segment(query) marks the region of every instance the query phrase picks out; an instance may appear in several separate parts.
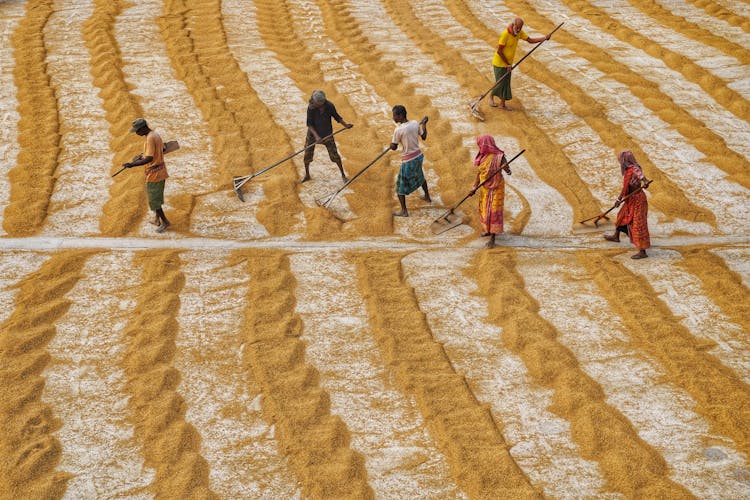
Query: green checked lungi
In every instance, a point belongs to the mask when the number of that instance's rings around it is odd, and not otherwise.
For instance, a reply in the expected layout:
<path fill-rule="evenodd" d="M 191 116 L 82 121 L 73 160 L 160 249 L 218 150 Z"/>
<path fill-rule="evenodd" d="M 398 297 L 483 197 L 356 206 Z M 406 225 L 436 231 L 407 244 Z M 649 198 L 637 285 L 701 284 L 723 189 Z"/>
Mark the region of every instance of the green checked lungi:
<path fill-rule="evenodd" d="M 418 154 L 420 155 L 408 161 L 402 162 L 396 183 L 396 193 L 399 195 L 407 195 L 411 193 L 421 186 L 425 181 L 422 167 L 424 158 L 423 154 Z"/>

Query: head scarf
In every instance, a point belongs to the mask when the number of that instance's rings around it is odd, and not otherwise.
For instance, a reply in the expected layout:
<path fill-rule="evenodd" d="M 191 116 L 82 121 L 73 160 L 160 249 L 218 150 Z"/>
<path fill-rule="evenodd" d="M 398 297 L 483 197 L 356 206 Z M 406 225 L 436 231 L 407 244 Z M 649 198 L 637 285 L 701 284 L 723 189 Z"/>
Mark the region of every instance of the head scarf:
<path fill-rule="evenodd" d="M 492 135 L 487 134 L 483 134 L 477 137 L 477 143 L 479 150 L 474 159 L 474 165 L 478 166 L 483 162 L 488 155 L 495 154 L 503 155 L 505 153 L 498 148 Z"/>
<path fill-rule="evenodd" d="M 321 104 L 325 102 L 326 98 L 325 93 L 321 90 L 314 90 L 309 100 L 309 104 Z"/>
<path fill-rule="evenodd" d="M 636 160 L 631 150 L 622 150 L 618 155 L 618 160 L 620 164 L 621 169 L 621 173 L 624 175 L 628 167 L 632 166 L 636 167 L 638 171 L 642 173 L 642 169 Z"/>

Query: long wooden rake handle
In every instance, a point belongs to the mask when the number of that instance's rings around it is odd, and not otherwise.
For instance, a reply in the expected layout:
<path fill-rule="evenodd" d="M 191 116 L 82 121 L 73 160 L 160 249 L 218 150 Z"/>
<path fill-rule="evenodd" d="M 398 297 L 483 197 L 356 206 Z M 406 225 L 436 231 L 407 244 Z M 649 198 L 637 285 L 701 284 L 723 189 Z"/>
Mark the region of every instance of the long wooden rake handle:
<path fill-rule="evenodd" d="M 475 194 L 478 188 L 483 186 L 495 176 L 501 172 L 502 168 L 497 171 L 491 175 L 487 177 L 484 181 L 477 186 L 477 188 L 472 190 L 463 198 L 455 205 L 446 212 L 436 219 L 434 222 L 438 222 L 443 219 L 454 213 L 457 208 L 469 198 Z M 523 149 L 512 158 L 506 162 L 506 166 L 522 155 L 526 151 Z"/>
<path fill-rule="evenodd" d="M 345 189 L 369 168 L 377 162 L 381 158 L 392 149 L 388 147 L 384 150 L 374 159 L 359 171 L 347 181 L 336 191 L 327 197 L 323 199 L 315 201 L 321 206 L 327 208 L 331 203 L 335 197 L 339 194 Z"/>
<path fill-rule="evenodd" d="M 293 158 L 299 154 L 315 146 L 319 142 L 313 142 L 313 143 L 287 156 L 267 167 L 259 171 L 249 175 L 243 176 L 238 176 L 233 178 L 235 190 L 241 188 L 245 183 L 258 176 Z M 343 131 L 348 130 L 348 128 L 344 127 L 321 139 L 322 142 L 330 138 Z"/>
<path fill-rule="evenodd" d="M 113 177 L 114 177 L 121 173 L 122 171 L 126 170 L 127 167 L 123 167 L 115 173 L 110 176 Z"/>
<path fill-rule="evenodd" d="M 485 97 L 498 87 L 505 77 L 506 77 L 511 73 L 507 72 L 499 79 L 484 93 L 474 100 L 471 106 L 473 108 L 477 106 Z M 513 65 L 512 64 L 511 70 L 515 69 L 519 65 L 538 48 L 546 41 L 546 39 L 537 44 L 518 61 Z M 558 26 L 553 29 L 547 36 L 550 36 L 556 32 L 565 22 L 561 22 Z"/>
<path fill-rule="evenodd" d="M 638 192 L 648 187 L 653 181 L 648 179 L 644 178 L 644 185 L 640 186 L 632 192 L 628 194 L 618 203 L 613 204 L 613 206 L 606 211 L 592 217 L 579 221 L 579 223 L 584 223 L 595 219 L 594 223 L 597 227 L 599 219 L 606 218 L 608 219 L 607 214 L 616 208 L 626 200 Z"/>

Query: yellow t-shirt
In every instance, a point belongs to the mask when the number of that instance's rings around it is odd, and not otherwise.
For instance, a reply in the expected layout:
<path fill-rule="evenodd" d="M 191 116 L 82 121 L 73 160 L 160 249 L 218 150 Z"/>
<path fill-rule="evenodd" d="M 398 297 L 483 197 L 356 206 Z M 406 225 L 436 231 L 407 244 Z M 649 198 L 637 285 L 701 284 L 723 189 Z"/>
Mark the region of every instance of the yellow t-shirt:
<path fill-rule="evenodd" d="M 145 157 L 149 156 L 153 157 L 152 162 L 145 165 L 145 170 L 146 182 L 157 182 L 169 178 L 164 161 L 163 151 L 164 147 L 162 139 L 158 133 L 152 130 L 146 137 L 143 156 Z"/>
<path fill-rule="evenodd" d="M 506 59 L 512 64 L 519 39 L 528 40 L 528 35 L 522 30 L 515 36 L 511 34 L 507 28 L 500 34 L 498 45 L 502 45 L 503 47 L 502 51 Z M 497 67 L 507 67 L 507 66 L 496 50 L 494 54 L 492 64 Z"/>

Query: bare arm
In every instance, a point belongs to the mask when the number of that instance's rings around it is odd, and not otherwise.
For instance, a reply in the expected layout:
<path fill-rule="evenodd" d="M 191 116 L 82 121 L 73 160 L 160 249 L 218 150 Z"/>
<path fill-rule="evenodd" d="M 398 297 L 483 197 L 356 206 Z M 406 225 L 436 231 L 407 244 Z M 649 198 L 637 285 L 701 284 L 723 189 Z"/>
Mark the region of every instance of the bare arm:
<path fill-rule="evenodd" d="M 512 64 L 507 60 L 503 52 L 503 50 L 505 46 L 503 45 L 498 45 L 497 50 L 497 52 L 502 61 L 506 64 L 509 69 L 512 68 Z"/>
<path fill-rule="evenodd" d="M 526 40 L 527 42 L 532 44 L 539 43 L 543 41 L 547 40 L 551 37 L 548 35 L 544 36 L 536 37 L 528 37 Z"/>
<path fill-rule="evenodd" d="M 427 136 L 427 130 L 426 125 L 428 121 L 428 117 L 426 115 L 419 123 L 420 128 L 419 129 L 419 134 L 422 140 L 426 140 Z"/>
<path fill-rule="evenodd" d="M 309 125 L 308 124 L 308 129 L 313 135 L 315 139 L 315 141 L 319 143 L 321 140 L 321 138 L 313 126 Z"/>
<path fill-rule="evenodd" d="M 131 162 L 123 163 L 122 166 L 128 168 L 144 165 L 149 163 L 153 161 L 153 156 L 147 156 L 143 157 L 142 155 L 137 155 Z"/>
<path fill-rule="evenodd" d="M 341 117 L 340 116 L 335 120 L 343 126 L 348 129 L 353 127 L 353 124 L 351 124 L 347 122 Z"/>

